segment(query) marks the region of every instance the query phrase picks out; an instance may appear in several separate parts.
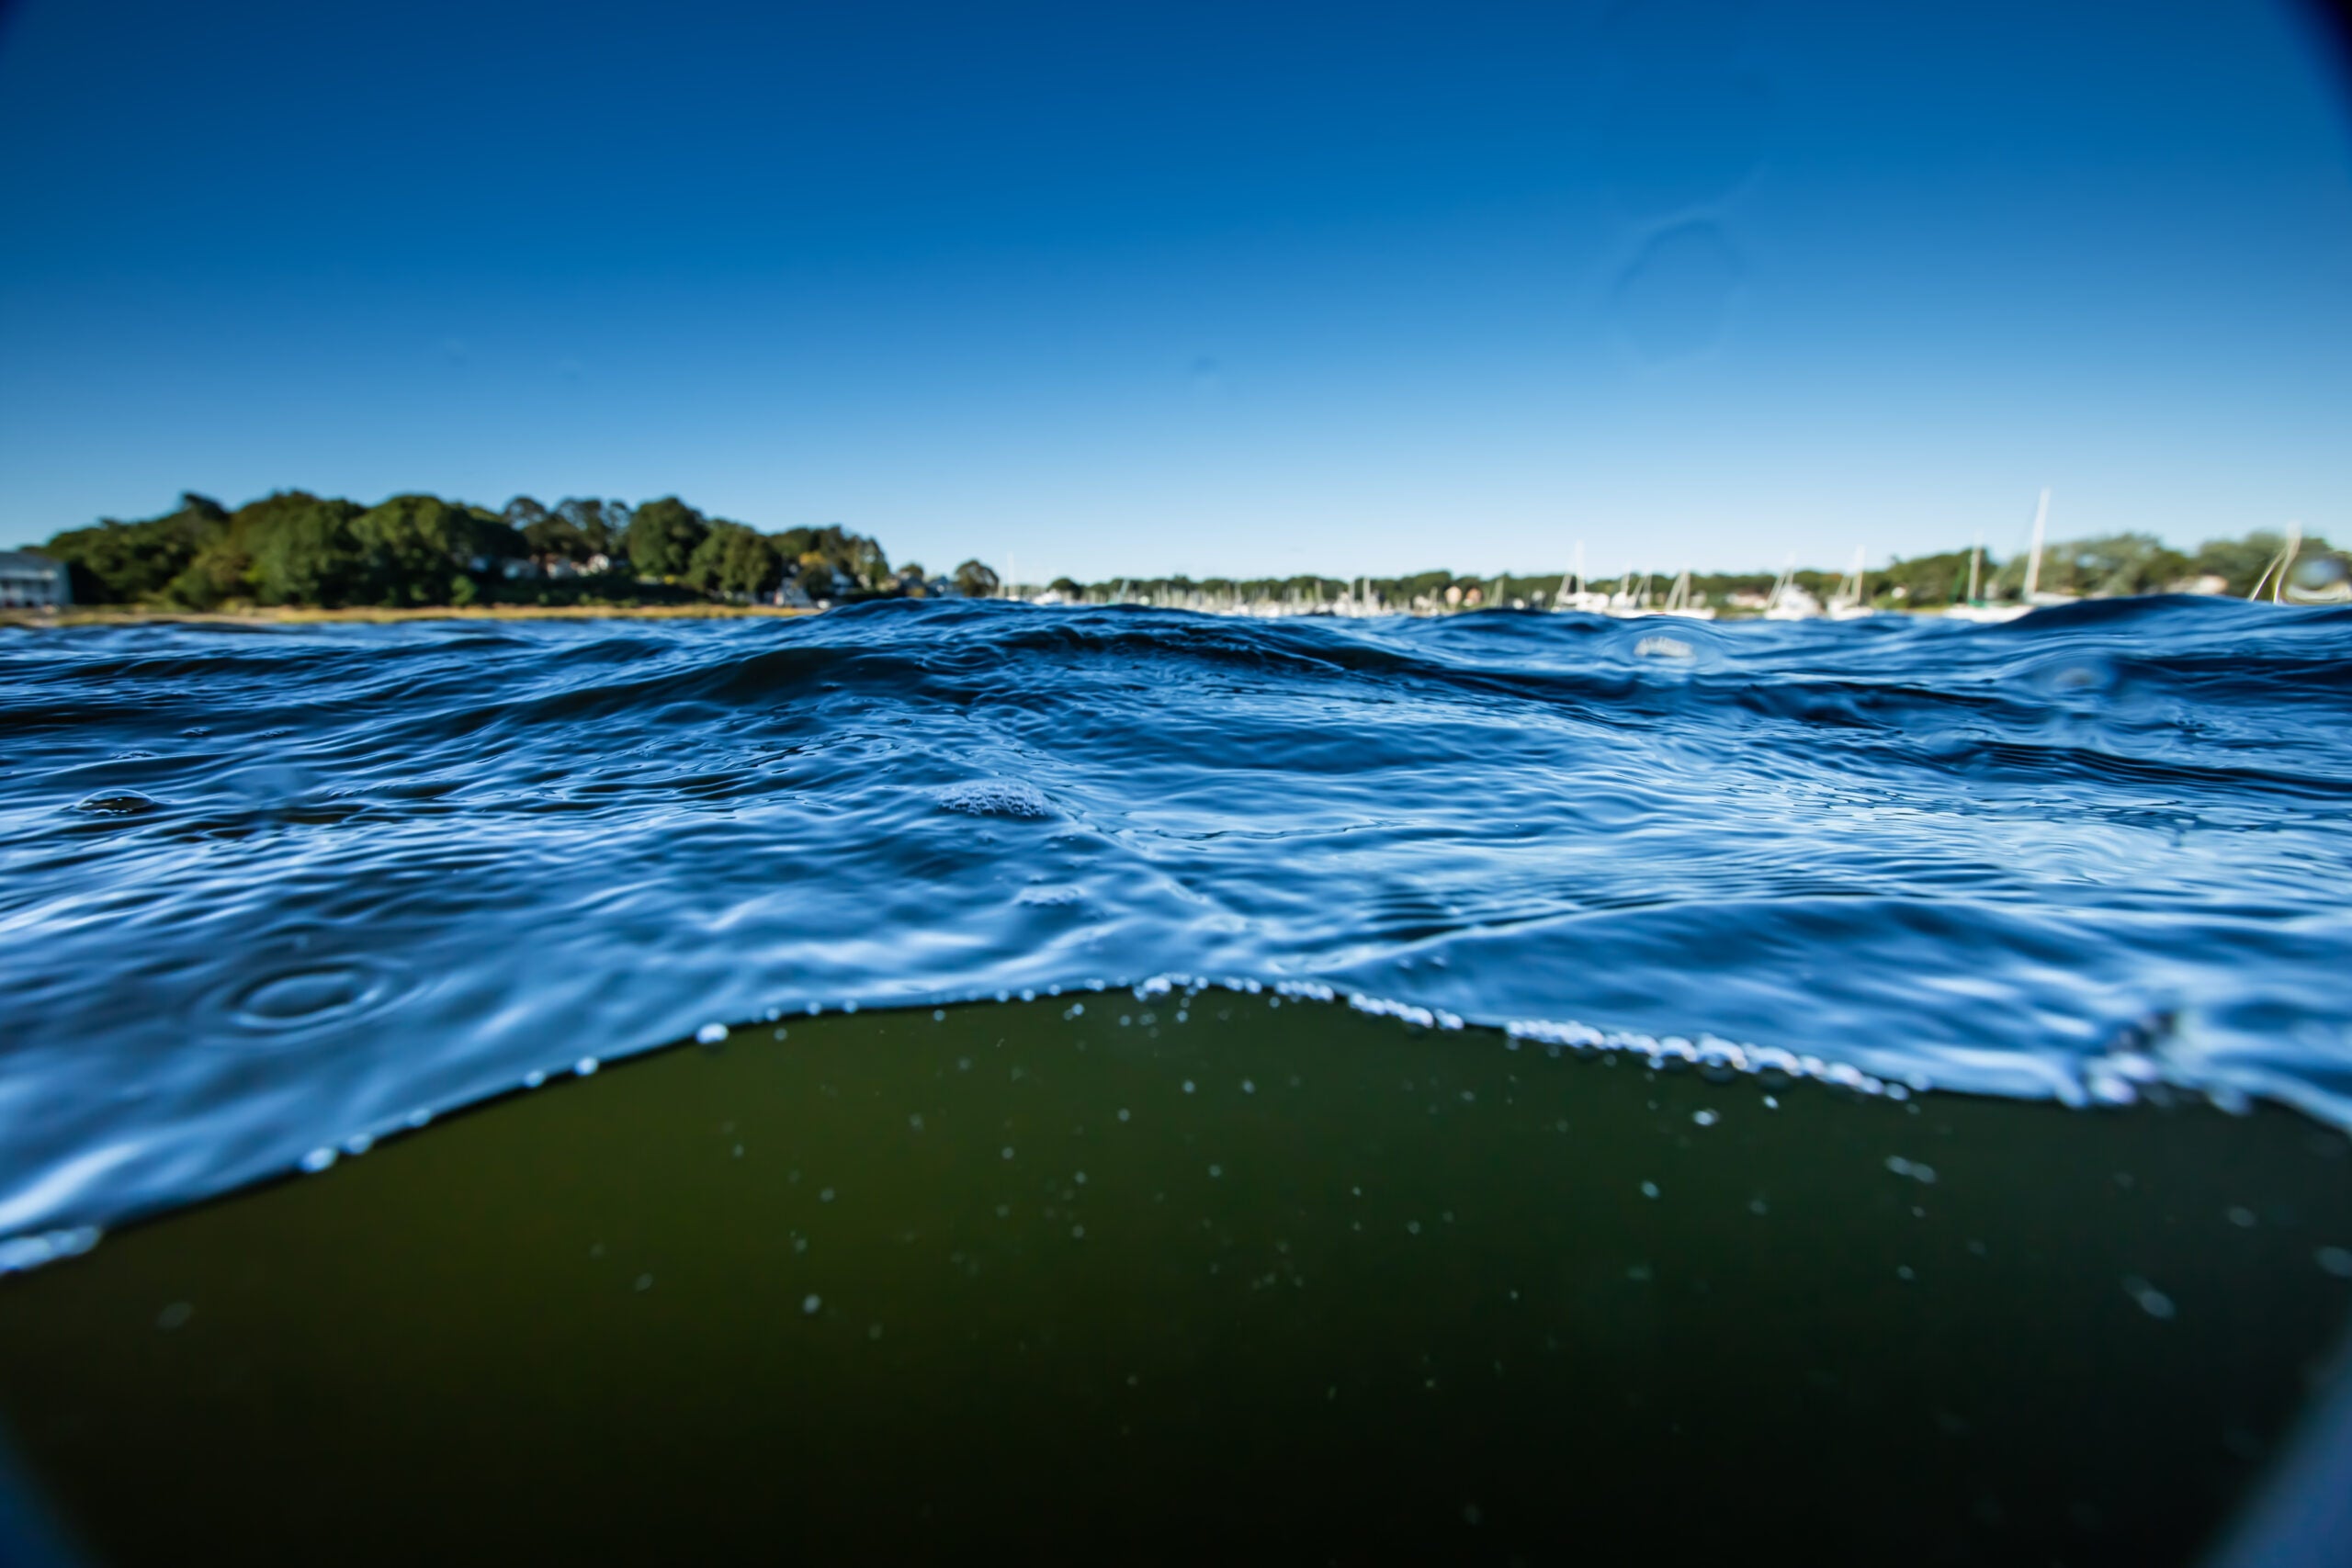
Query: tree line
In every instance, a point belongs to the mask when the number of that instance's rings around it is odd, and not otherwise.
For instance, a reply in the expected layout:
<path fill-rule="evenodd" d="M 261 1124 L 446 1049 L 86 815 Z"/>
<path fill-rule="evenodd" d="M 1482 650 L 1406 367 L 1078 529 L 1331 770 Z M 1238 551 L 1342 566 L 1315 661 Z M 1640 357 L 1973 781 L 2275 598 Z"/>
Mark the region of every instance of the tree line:
<path fill-rule="evenodd" d="M 700 511 L 673 495 L 642 502 L 569 497 L 550 506 L 522 495 L 497 511 L 424 494 L 400 494 L 373 506 L 290 490 L 232 509 L 192 492 L 163 516 L 64 531 L 36 548 L 68 566 L 75 602 L 209 610 L 238 605 L 419 607 L 489 604 L 627 604 L 804 597 L 815 604 L 890 596 L 993 597 L 1001 590 L 996 573 L 975 558 L 937 579 L 911 561 L 894 570 L 878 541 L 837 525 L 769 532 Z M 1148 578 L 1085 583 L 1059 577 L 1049 587 L 1065 601 L 1314 608 L 1352 599 L 1396 610 L 1550 606 L 1565 584 L 1563 573 L 1470 575 L 1433 570 L 1395 578 Z M 2181 551 L 2147 534 L 2120 534 L 2055 543 L 2044 550 L 2036 584 L 2041 591 L 2098 597 L 2180 591 L 2246 594 L 2285 546 L 2278 535 L 2260 531 Z M 1882 609 L 1938 609 L 1968 596 L 1973 551 L 1953 550 L 1896 560 L 1866 575 L 1863 598 Z M 1779 573 L 1693 573 L 1692 602 L 1733 609 L 1759 604 Z M 1977 598 L 1996 602 L 2022 596 L 2027 557 L 1973 558 Z M 2302 541 L 2300 585 L 2324 590 L 2347 581 L 2346 558 L 2315 536 Z M 1792 583 L 1826 599 L 1842 575 L 1833 570 L 1795 570 Z M 1584 587 L 1611 591 L 1623 577 L 1591 578 Z M 1649 576 L 1652 595 L 1663 595 L 1669 577 Z"/>
<path fill-rule="evenodd" d="M 769 532 L 701 512 L 673 495 L 632 506 L 621 501 L 570 498 L 549 507 L 524 495 L 497 512 L 426 494 L 400 494 L 375 505 L 286 491 L 232 509 L 192 492 L 165 515 L 140 521 L 107 520 L 51 536 L 36 552 L 66 564 L 75 602 L 208 610 L 237 605 L 426 607 L 503 603 L 617 604 L 765 598 L 796 589 L 812 603 L 947 592 L 986 596 L 998 591 L 994 573 L 974 559 L 945 579 L 933 579 L 915 562 L 893 569 L 877 541 L 837 525 Z"/>

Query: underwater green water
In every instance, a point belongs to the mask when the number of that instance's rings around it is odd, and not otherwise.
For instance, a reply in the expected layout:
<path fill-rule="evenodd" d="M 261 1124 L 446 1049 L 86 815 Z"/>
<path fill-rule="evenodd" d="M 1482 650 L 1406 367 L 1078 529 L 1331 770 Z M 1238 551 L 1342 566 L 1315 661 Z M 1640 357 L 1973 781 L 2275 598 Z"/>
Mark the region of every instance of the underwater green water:
<path fill-rule="evenodd" d="M 2277 1451 L 2352 1308 L 2352 1153 L 2344 1135 L 2273 1108 L 2231 1117 L 2200 1104 L 2101 1111 L 1935 1094 L 1903 1102 L 1565 1056 L 1488 1032 L 1430 1032 L 1330 1006 L 1214 991 L 1001 1005 L 786 1021 L 548 1085 L 334 1165 L 112 1235 L 93 1254 L 0 1282 L 0 1416 L 67 1531 L 98 1562 L 1156 1560 L 2154 1563 L 2194 1561 Z"/>

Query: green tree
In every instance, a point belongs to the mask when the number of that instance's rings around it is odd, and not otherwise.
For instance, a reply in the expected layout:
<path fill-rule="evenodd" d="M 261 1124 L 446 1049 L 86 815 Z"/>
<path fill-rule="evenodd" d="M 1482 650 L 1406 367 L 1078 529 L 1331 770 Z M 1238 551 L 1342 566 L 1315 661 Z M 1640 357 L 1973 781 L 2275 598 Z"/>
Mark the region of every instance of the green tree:
<path fill-rule="evenodd" d="M 154 519 L 130 523 L 104 519 L 94 527 L 61 532 L 41 547 L 41 554 L 67 564 L 73 598 L 83 604 L 137 603 L 157 598 L 194 563 L 199 554 L 225 530 L 228 515 L 216 501 L 188 492 L 175 512 Z"/>
<path fill-rule="evenodd" d="M 785 558 L 768 538 L 742 524 L 716 520 L 689 558 L 682 576 L 686 582 L 707 592 L 738 594 L 763 594 L 774 592 L 782 583 Z"/>
<path fill-rule="evenodd" d="M 262 604 L 332 606 L 346 604 L 360 589 L 365 574 L 365 555 L 350 524 L 363 510 L 349 501 L 322 499 L 304 491 L 280 492 L 240 509 L 232 523 L 248 559 L 245 576 L 251 593 Z"/>
<path fill-rule="evenodd" d="M 2101 597 L 2158 592 L 2188 574 L 2189 561 L 2151 535 L 2128 533 L 2068 542 L 2052 552 L 2066 581 L 2076 591 Z"/>
<path fill-rule="evenodd" d="M 1932 608 L 1958 602 L 1966 598 L 1972 551 L 1956 549 L 1908 559 L 1896 557 L 1884 570 L 1870 574 L 1868 584 L 1873 603 L 1901 608 Z M 1998 564 L 1988 553 L 1979 566 L 1979 596 L 1987 592 Z"/>
<path fill-rule="evenodd" d="M 1001 587 L 997 572 L 976 558 L 967 560 L 957 566 L 953 575 L 953 580 L 959 593 L 967 598 L 986 598 L 994 596 Z"/>
<path fill-rule="evenodd" d="M 560 559 L 584 564 L 594 553 L 581 529 L 569 519 L 557 515 L 548 515 L 530 524 L 522 530 L 526 546 L 534 557 L 546 560 Z"/>
<path fill-rule="evenodd" d="M 628 556 L 628 536 L 634 516 L 633 510 L 621 502 L 568 498 L 557 505 L 554 514 L 576 529 L 589 554 L 615 558 Z"/>
<path fill-rule="evenodd" d="M 800 556 L 791 568 L 795 581 L 811 600 L 833 599 L 841 596 L 853 585 L 821 552 L 811 550 Z"/>
<path fill-rule="evenodd" d="M 448 603 L 460 580 L 502 540 L 491 539 L 487 513 L 479 517 L 434 496 L 416 494 L 394 497 L 352 519 L 349 531 L 362 556 L 362 592 L 370 602 L 390 606 L 442 604 Z"/>
<path fill-rule="evenodd" d="M 694 553 L 710 531 L 704 515 L 673 495 L 647 502 L 635 510 L 627 533 L 627 554 L 639 575 L 664 579 L 683 576 Z"/>
<path fill-rule="evenodd" d="M 777 549 L 787 559 L 807 562 L 813 556 L 840 574 L 849 589 L 883 590 L 890 585 L 891 573 L 887 555 L 876 541 L 833 524 L 820 528 L 796 527 L 772 536 Z"/>

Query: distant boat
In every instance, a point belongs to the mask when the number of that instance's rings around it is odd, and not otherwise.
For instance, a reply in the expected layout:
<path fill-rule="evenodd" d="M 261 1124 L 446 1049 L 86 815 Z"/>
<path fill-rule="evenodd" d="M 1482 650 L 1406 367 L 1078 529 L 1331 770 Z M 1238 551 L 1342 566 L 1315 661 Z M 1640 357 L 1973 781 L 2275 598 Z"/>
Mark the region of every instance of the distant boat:
<path fill-rule="evenodd" d="M 1770 620 L 1793 621 L 1815 618 L 1821 612 L 1820 604 L 1812 593 L 1793 582 L 1794 557 L 1792 552 L 1768 595 L 1761 617 Z"/>
<path fill-rule="evenodd" d="M 1983 602 L 1978 594 L 1982 544 L 1980 534 L 1972 552 L 1970 587 L 1967 602 L 1948 607 L 1944 613 L 1948 617 L 1977 623 L 2002 623 L 2018 618 L 2040 605 L 2074 602 L 2071 595 L 2041 593 L 2038 587 L 2051 492 L 2047 486 L 2041 491 L 2036 512 L 2023 594 L 2020 602 L 1996 604 Z"/>
<path fill-rule="evenodd" d="M 1554 608 L 1555 612 L 1578 612 L 1605 615 L 1609 613 L 1610 600 L 1607 594 L 1590 591 L 1585 576 L 1584 541 L 1578 540 L 1576 545 L 1573 572 L 1562 580 L 1561 585 L 1555 596 Z"/>
<path fill-rule="evenodd" d="M 1665 615 L 1703 620 L 1714 620 L 1718 612 L 1713 607 L 1692 604 L 1690 573 L 1686 570 L 1678 576 L 1662 600 L 1656 599 L 1651 592 L 1649 577 L 1645 574 L 1638 590 L 1623 592 L 1611 600 L 1611 615 L 1627 618 Z"/>
<path fill-rule="evenodd" d="M 1833 620 L 1843 620 L 1872 616 L 1878 612 L 1868 604 L 1865 589 L 1865 549 L 1858 546 L 1852 568 L 1840 580 L 1826 606 L 1826 615 Z"/>
<path fill-rule="evenodd" d="M 1608 597 L 1606 613 L 1620 619 L 1649 615 L 1649 599 L 1648 578 L 1645 574 L 1639 587 L 1635 588 L 1634 572 L 1629 567 L 1621 580 L 1617 590 Z"/>
<path fill-rule="evenodd" d="M 1972 546 L 1967 592 L 1962 601 L 1946 608 L 1943 613 L 1947 617 L 1980 623 L 2007 621 L 2025 613 L 2025 606 L 1990 605 L 1980 597 L 1980 584 L 1984 537 L 1980 532 Z"/>
<path fill-rule="evenodd" d="M 1662 607 L 1655 613 L 1669 615 L 1713 621 L 1717 614 L 1715 607 L 1692 604 L 1691 573 L 1686 569 L 1676 579 L 1668 592 Z"/>
<path fill-rule="evenodd" d="M 2023 597 L 2027 605 L 2037 607 L 2075 603 L 2080 596 L 2073 593 L 2041 591 L 2037 587 L 2044 551 L 2044 537 L 2051 491 L 2045 487 L 2042 491 L 2038 503 Z"/>

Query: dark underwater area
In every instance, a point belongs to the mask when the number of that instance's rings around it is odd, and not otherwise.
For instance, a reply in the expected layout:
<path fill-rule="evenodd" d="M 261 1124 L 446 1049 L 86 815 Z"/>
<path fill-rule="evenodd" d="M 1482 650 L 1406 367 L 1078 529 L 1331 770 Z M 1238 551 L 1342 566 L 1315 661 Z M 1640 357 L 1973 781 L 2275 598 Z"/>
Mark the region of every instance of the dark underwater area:
<path fill-rule="evenodd" d="M 1170 991 L 843 1015 L 756 1027 L 517 1096 L 335 1166 L 139 1226 L 0 1292 L 0 1404 L 65 1527 L 101 1562 L 1106 1561 L 2164 1563 L 2194 1561 L 2283 1450 L 2352 1302 L 2352 1149 L 2292 1111 L 2146 1104 L 2098 1112 L 1948 1094 L 1896 1100 L 1775 1074 L 1680 1069 L 1250 991 Z"/>

